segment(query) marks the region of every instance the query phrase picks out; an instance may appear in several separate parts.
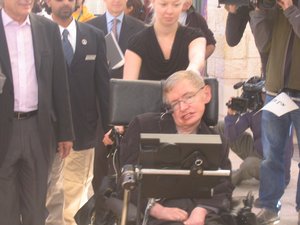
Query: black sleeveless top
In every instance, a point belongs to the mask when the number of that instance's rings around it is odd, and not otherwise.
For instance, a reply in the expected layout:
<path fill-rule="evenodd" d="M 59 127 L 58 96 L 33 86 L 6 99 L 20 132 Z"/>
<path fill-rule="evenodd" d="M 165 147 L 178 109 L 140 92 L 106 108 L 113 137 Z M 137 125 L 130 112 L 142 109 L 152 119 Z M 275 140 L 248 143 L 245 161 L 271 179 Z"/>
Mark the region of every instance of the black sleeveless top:
<path fill-rule="evenodd" d="M 189 44 L 195 39 L 199 37 L 203 37 L 201 31 L 193 29 L 180 25 L 177 30 L 171 52 L 170 59 L 166 60 L 161 49 L 156 36 L 153 26 L 148 27 L 135 35 L 129 40 L 128 49 L 134 52 L 140 56 L 142 60 L 142 62 L 139 79 L 150 80 L 160 80 L 165 79 L 175 72 L 181 70 L 185 70 L 189 64 L 188 49 Z"/>

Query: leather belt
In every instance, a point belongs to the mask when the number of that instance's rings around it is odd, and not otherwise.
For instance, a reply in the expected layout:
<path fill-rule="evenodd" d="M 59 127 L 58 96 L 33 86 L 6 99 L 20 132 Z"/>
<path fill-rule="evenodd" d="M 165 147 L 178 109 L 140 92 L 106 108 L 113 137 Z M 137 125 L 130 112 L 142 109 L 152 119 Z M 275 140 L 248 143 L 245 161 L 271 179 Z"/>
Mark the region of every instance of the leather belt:
<path fill-rule="evenodd" d="M 37 114 L 37 110 L 33 111 L 27 112 L 14 112 L 13 114 L 14 118 L 18 119 L 19 120 L 26 119 L 31 117 Z"/>
<path fill-rule="evenodd" d="M 285 93 L 291 98 L 291 99 L 295 101 L 300 102 L 300 91 L 296 91 L 292 90 L 294 91 L 286 90 L 281 91 Z M 267 94 L 271 96 L 275 96 L 274 97 L 281 93 L 282 92 L 278 93 L 269 91 L 266 91 L 266 95 Z"/>

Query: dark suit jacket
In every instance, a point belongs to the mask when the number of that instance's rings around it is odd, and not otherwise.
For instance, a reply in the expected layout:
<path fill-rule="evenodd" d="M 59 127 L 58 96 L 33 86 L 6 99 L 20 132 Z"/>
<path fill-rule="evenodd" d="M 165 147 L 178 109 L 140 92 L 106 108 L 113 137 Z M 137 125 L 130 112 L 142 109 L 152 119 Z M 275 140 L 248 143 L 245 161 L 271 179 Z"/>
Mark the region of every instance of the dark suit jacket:
<path fill-rule="evenodd" d="M 128 45 L 128 40 L 136 33 L 140 31 L 145 28 L 145 27 L 144 23 L 130 16 L 124 15 L 120 32 L 119 37 L 119 45 L 124 55 Z M 105 34 L 105 35 L 108 33 L 107 28 L 106 14 L 104 14 L 91 20 L 86 23 L 88 23 L 102 30 Z M 123 67 L 120 68 L 115 70 L 110 71 L 111 78 L 122 78 L 123 76 Z"/>
<path fill-rule="evenodd" d="M 69 92 L 65 62 L 61 44 L 60 36 L 58 26 L 44 17 L 30 14 L 31 25 L 33 41 L 36 70 L 38 85 L 38 127 L 45 157 L 50 161 L 57 148 L 57 141 L 71 141 L 74 139 L 69 94 Z M 2 164 L 7 152 L 7 146 L 11 137 L 14 106 L 14 91 L 11 66 L 6 38 L 2 20 L 2 16 L 0 11 L 0 62 L 2 66 L 2 72 L 6 77 L 6 81 L 1 95 L 0 93 L 0 165 Z"/>
<path fill-rule="evenodd" d="M 101 138 L 97 134 L 97 128 L 99 124 L 99 118 L 101 117 L 102 128 L 106 131 L 108 130 L 108 112 L 109 76 L 106 55 L 106 46 L 103 32 L 88 24 L 76 22 L 77 31 L 76 46 L 73 59 L 69 69 L 69 79 L 71 103 L 73 120 L 75 135 L 75 139 L 73 149 L 78 150 L 95 147 L 96 139 L 100 142 Z"/>

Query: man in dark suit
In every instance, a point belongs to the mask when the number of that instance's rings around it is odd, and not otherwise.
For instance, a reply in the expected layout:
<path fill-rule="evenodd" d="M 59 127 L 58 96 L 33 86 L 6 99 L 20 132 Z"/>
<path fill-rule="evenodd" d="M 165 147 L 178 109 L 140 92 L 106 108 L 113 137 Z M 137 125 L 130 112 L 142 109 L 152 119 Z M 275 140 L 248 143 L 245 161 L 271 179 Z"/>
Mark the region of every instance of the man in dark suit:
<path fill-rule="evenodd" d="M 128 45 L 128 40 L 135 34 L 143 29 L 144 29 L 144 23 L 130 16 L 125 15 L 124 11 L 126 7 L 126 0 L 117 0 L 119 1 L 111 0 L 105 0 L 107 11 L 102 15 L 86 22 L 100 29 L 106 34 L 113 32 L 113 23 L 114 19 L 117 21 L 115 30 L 116 34 L 116 38 L 121 49 L 124 55 Z M 107 157 L 107 151 L 102 142 L 96 147 L 95 152 L 94 174 L 93 185 L 95 192 L 100 185 L 102 178 L 108 173 L 109 169 Z M 117 69 L 109 71 L 111 78 L 123 78 L 123 67 Z"/>
<path fill-rule="evenodd" d="M 75 135 L 74 145 L 69 156 L 64 161 L 59 161 L 52 169 L 52 177 L 62 177 L 63 185 L 56 182 L 50 181 L 52 189 L 57 190 L 59 186 L 63 186 L 62 197 L 58 199 L 53 198 L 49 188 L 47 207 L 49 211 L 50 215 L 47 220 L 47 224 L 58 224 L 58 220 L 51 222 L 50 218 L 55 218 L 55 207 L 64 205 L 64 209 L 57 213 L 61 214 L 64 210 L 64 220 L 66 225 L 75 225 L 74 216 L 78 210 L 89 198 L 93 192 L 92 187 L 94 152 L 95 145 L 102 140 L 98 132 L 100 124 L 102 130 L 107 131 L 108 113 L 109 77 L 106 55 L 106 49 L 104 36 L 103 32 L 90 25 L 78 22 L 73 19 L 72 14 L 75 10 L 76 1 L 64 0 L 48 0 L 48 5 L 52 10 L 51 18 L 58 23 L 62 37 L 63 47 L 65 32 L 68 32 L 67 38 L 70 44 L 70 48 L 73 53 L 70 60 L 68 54 L 65 49 L 65 56 L 68 67 L 68 74 L 70 89 L 70 95 Z M 63 202 L 63 190 L 65 199 Z M 59 225 L 64 223 L 60 220 Z M 56 167 L 60 169 L 55 171 Z"/>
<path fill-rule="evenodd" d="M 128 45 L 128 40 L 136 33 L 140 31 L 144 28 L 144 23 L 130 16 L 125 15 L 124 11 L 126 7 L 126 0 L 118 0 L 118 4 L 115 3 L 115 0 L 105 0 L 107 11 L 102 15 L 91 20 L 86 22 L 102 30 L 105 34 L 105 35 L 112 31 L 113 25 L 113 19 L 116 18 L 118 22 L 117 23 L 117 39 L 120 47 L 124 55 Z M 115 70 L 110 71 L 111 78 L 123 78 L 123 67 L 120 68 Z"/>
<path fill-rule="evenodd" d="M 130 16 L 125 15 L 124 11 L 126 7 L 126 0 L 118 0 L 117 3 L 113 0 L 105 0 L 107 11 L 102 15 L 91 20 L 86 22 L 102 30 L 105 34 L 105 35 L 111 32 L 113 27 L 113 21 L 115 17 L 118 21 L 116 25 L 117 39 L 120 47 L 124 55 L 128 45 L 128 40 L 136 33 L 144 29 L 144 23 Z M 93 183 L 94 189 L 98 188 L 104 175 L 107 175 L 108 169 L 108 165 L 106 155 L 107 151 L 102 143 L 96 147 L 95 154 L 94 174 L 94 178 Z M 123 66 L 121 68 L 109 71 L 111 78 L 123 78 Z"/>
<path fill-rule="evenodd" d="M 0 63 L 2 67 L 2 71 L 6 78 L 2 94 L 0 94 L 0 225 L 45 225 L 45 204 L 48 172 L 56 150 L 58 150 L 62 158 L 68 154 L 72 146 L 73 130 L 66 68 L 57 25 L 44 18 L 30 13 L 33 6 L 34 0 L 21 1 L 17 0 L 1 0 L 2 8 L 0 12 Z"/>

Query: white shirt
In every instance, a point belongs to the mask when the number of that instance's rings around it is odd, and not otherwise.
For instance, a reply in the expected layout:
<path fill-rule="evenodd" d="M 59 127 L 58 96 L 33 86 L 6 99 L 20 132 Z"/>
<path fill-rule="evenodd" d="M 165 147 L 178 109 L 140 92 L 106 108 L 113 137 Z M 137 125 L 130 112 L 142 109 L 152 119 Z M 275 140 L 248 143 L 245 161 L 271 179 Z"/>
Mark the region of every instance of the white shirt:
<path fill-rule="evenodd" d="M 32 37 L 31 24 L 28 15 L 25 21 L 21 24 L 15 21 L 2 9 L 2 18 L 8 47 L 11 66 L 13 82 L 14 94 L 14 111 L 22 112 L 26 112 L 33 111 L 38 109 L 38 87 L 34 55 L 33 41 Z"/>
<path fill-rule="evenodd" d="M 64 29 L 67 29 L 69 33 L 68 38 L 68 39 L 70 42 L 73 49 L 74 54 L 75 53 L 76 47 L 76 40 L 77 36 L 76 25 L 74 18 L 71 23 L 65 28 L 59 25 L 60 32 L 61 34 L 61 40 L 62 38 L 62 33 Z"/>
<path fill-rule="evenodd" d="M 178 20 L 179 23 L 184 26 L 186 23 L 187 16 L 187 12 L 185 11 L 186 12 L 181 12 L 181 13 Z"/>
<path fill-rule="evenodd" d="M 108 33 L 110 33 L 112 29 L 113 23 L 113 21 L 115 17 L 111 15 L 107 10 L 106 12 L 106 17 L 107 25 L 107 29 Z M 116 17 L 118 20 L 119 21 L 117 25 L 117 29 L 118 37 L 120 37 L 120 34 L 122 23 L 124 16 L 124 12 L 123 12 L 118 16 Z"/>

